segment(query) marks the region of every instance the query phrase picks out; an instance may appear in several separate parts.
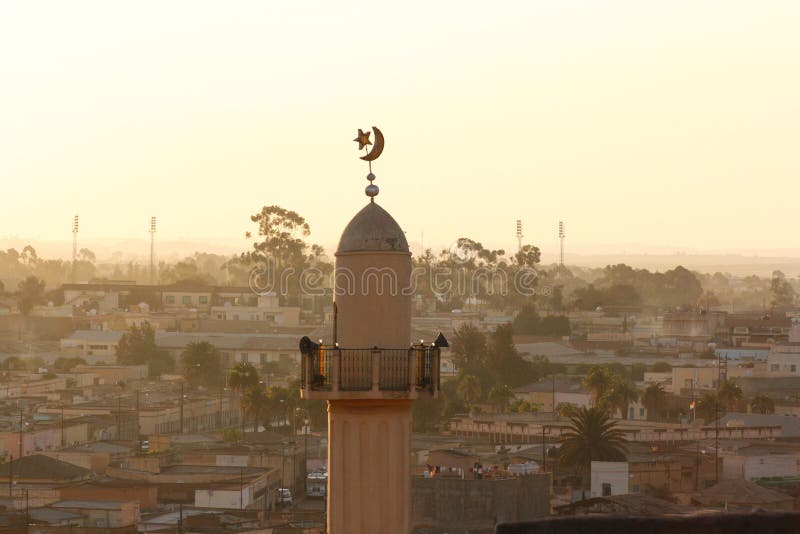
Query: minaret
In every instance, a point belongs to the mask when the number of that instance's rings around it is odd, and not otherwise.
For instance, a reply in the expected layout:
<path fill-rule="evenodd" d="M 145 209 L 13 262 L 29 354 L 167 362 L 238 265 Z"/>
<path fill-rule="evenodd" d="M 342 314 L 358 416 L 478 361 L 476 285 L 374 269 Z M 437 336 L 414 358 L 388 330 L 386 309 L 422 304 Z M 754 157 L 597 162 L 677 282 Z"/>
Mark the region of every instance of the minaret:
<path fill-rule="evenodd" d="M 327 533 L 334 534 L 410 533 L 411 529 L 411 450 L 412 404 L 415 399 L 437 397 L 439 387 L 439 350 L 447 344 L 442 335 L 435 342 L 411 341 L 411 256 L 404 233 L 392 216 L 374 201 L 379 189 L 373 182 L 375 175 L 369 172 L 366 192 L 371 201 L 352 218 L 342 234 L 336 253 L 334 330 L 331 339 L 317 344 L 306 338 L 301 339 L 303 398 L 328 400 L 328 468 Z M 377 128 L 372 128 L 376 135 L 375 146 L 363 159 L 371 162 L 383 148 L 383 137 Z M 360 149 L 369 143 L 368 135 L 359 130 Z"/>

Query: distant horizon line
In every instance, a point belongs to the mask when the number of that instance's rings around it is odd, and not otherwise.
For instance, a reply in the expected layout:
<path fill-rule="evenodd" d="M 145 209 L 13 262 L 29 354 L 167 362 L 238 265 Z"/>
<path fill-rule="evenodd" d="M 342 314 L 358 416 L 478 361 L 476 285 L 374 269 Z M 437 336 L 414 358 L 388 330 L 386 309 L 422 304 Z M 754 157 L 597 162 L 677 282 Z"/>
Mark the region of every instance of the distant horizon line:
<path fill-rule="evenodd" d="M 597 244 L 570 243 L 564 252 L 567 258 L 583 258 L 616 256 L 625 257 L 646 257 L 650 258 L 691 257 L 697 259 L 707 257 L 755 259 L 763 261 L 787 261 L 800 260 L 800 247 L 771 248 L 761 249 L 751 248 L 702 250 L 695 247 L 680 247 L 660 246 L 654 247 L 639 243 L 612 243 Z M 202 238 L 172 237 L 164 239 L 156 239 L 156 244 L 164 246 L 175 244 L 180 244 L 191 247 L 207 246 L 206 250 L 197 248 L 197 252 L 205 252 L 224 255 L 235 254 L 249 249 L 249 243 L 242 237 L 243 248 L 224 243 L 231 239 L 223 236 Z M 72 240 L 68 239 L 51 239 L 5 235 L 0 237 L 0 249 L 29 245 L 38 245 L 50 248 L 65 248 L 66 252 L 54 255 L 61 259 L 69 259 L 71 255 Z M 135 253 L 126 246 L 112 251 L 135 256 L 139 255 L 147 256 L 149 248 L 149 237 L 97 237 L 78 241 L 79 248 L 90 248 L 99 246 L 104 249 L 113 249 L 121 243 L 129 244 L 139 242 L 147 245 L 141 254 Z M 543 256 L 551 256 L 558 257 L 558 241 L 546 242 L 546 246 L 530 243 L 540 247 Z M 446 244 L 438 244 L 424 247 L 437 253 L 450 247 Z M 420 241 L 409 241 L 412 252 L 422 250 Z M 331 253 L 336 249 L 336 244 L 324 244 L 325 253 Z M 513 255 L 514 248 L 504 248 L 507 257 Z M 547 248 L 552 248 L 554 252 L 549 252 Z"/>

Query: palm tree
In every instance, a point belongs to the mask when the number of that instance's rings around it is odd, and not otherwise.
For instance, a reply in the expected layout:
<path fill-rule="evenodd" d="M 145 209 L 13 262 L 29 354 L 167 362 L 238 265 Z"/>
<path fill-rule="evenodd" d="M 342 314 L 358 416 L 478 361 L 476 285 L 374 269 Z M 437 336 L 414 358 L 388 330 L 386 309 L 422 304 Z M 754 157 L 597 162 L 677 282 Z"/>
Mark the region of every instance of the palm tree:
<path fill-rule="evenodd" d="M 723 380 L 720 385 L 717 393 L 720 403 L 728 410 L 733 410 L 739 402 L 743 400 L 743 393 L 740 387 L 732 380 Z"/>
<path fill-rule="evenodd" d="M 751 399 L 750 404 L 751 411 L 755 413 L 766 414 L 773 414 L 775 411 L 775 405 L 773 400 L 769 397 L 762 394 L 760 394 L 755 396 Z"/>
<path fill-rule="evenodd" d="M 599 403 L 606 394 L 612 385 L 613 379 L 607 368 L 600 366 L 593 366 L 588 372 L 583 381 L 584 387 L 591 391 L 594 397 L 595 403 Z"/>
<path fill-rule="evenodd" d="M 253 417 L 254 423 L 254 427 L 253 431 L 257 433 L 259 423 L 264 420 L 268 412 L 270 401 L 268 394 L 263 388 L 256 386 L 248 389 L 241 398 L 241 403 L 243 412 Z"/>
<path fill-rule="evenodd" d="M 240 362 L 233 367 L 228 377 L 228 386 L 240 396 L 240 404 L 242 416 L 241 425 L 243 434 L 246 416 L 248 412 L 245 406 L 244 394 L 248 391 L 258 387 L 259 385 L 259 376 L 257 371 L 252 364 L 245 362 Z"/>
<path fill-rule="evenodd" d="M 559 452 L 559 462 L 565 466 L 574 467 L 581 476 L 585 487 L 589 477 L 592 461 L 625 461 L 627 452 L 626 442 L 623 432 L 616 428 L 616 423 L 610 417 L 606 411 L 596 407 L 591 408 L 581 407 L 571 419 L 571 423 L 567 432 L 562 435 L 562 442 Z"/>
<path fill-rule="evenodd" d="M 565 402 L 561 402 L 556 406 L 556 411 L 560 417 L 564 417 L 571 418 L 577 414 L 578 408 L 575 404 Z"/>
<path fill-rule="evenodd" d="M 628 407 L 632 402 L 636 402 L 639 398 L 639 392 L 633 384 L 627 381 L 618 380 L 614 383 L 606 396 L 602 400 L 606 404 L 613 409 L 618 409 L 621 413 L 623 419 L 627 420 L 628 416 Z"/>
<path fill-rule="evenodd" d="M 242 393 L 248 389 L 257 386 L 259 383 L 259 376 L 257 370 L 252 364 L 245 362 L 238 363 L 232 368 L 228 378 L 228 386 L 238 393 Z"/>
<path fill-rule="evenodd" d="M 463 376 L 459 382 L 458 389 L 457 388 L 459 394 L 464 400 L 467 405 L 473 404 L 479 400 L 482 394 L 480 382 L 476 376 L 471 374 L 468 374 Z"/>
<path fill-rule="evenodd" d="M 514 396 L 512 390 L 506 385 L 497 385 L 492 387 L 489 391 L 487 400 L 495 406 L 500 411 L 504 412 L 509 402 Z"/>
<path fill-rule="evenodd" d="M 648 412 L 648 419 L 662 411 L 666 397 L 662 384 L 656 383 L 649 386 L 642 392 L 641 400 Z"/>

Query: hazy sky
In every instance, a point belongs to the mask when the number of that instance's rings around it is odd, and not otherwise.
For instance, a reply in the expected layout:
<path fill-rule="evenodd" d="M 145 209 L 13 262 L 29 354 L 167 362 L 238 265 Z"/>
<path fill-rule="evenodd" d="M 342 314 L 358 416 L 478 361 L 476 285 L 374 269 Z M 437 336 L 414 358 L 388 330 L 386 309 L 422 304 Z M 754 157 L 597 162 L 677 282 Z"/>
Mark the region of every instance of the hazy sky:
<path fill-rule="evenodd" d="M 313 241 L 334 246 L 346 222 L 365 203 L 366 167 L 352 141 L 357 129 L 378 125 L 386 136 L 386 149 L 374 168 L 381 191 L 378 199 L 408 232 L 409 240 L 438 246 L 467 235 L 495 247 L 514 247 L 515 218 L 523 219 L 525 239 L 553 251 L 558 219 L 565 220 L 571 250 L 799 251 L 796 216 L 800 187 L 800 2 L 736 1 L 478 2 L 334 2 L 6 2 L 0 8 L 0 176 L 4 200 L 0 213 L 0 236 L 70 240 L 71 216 L 81 214 L 81 240 L 146 237 L 150 214 L 159 217 L 159 239 L 205 240 L 243 247 L 250 214 L 271 203 L 297 210 L 310 221 Z"/>

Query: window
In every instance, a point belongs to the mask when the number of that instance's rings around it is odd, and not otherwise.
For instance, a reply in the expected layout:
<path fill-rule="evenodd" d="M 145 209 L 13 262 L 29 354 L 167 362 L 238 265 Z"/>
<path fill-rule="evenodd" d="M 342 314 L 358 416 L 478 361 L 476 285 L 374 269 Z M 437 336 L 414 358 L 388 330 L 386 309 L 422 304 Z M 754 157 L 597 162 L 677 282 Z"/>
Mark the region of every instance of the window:
<path fill-rule="evenodd" d="M 794 364 L 792 364 L 791 367 L 791 372 L 793 372 L 793 373 L 797 371 L 797 366 Z"/>
<path fill-rule="evenodd" d="M 198 300 L 200 304 L 207 304 L 208 302 L 208 296 L 204 295 L 202 295 L 198 297 Z"/>
<path fill-rule="evenodd" d="M 187 295 L 182 297 L 182 303 L 185 305 L 191 304 L 191 296 L 190 296 Z"/>
<path fill-rule="evenodd" d="M 774 372 L 780 371 L 779 370 L 779 364 L 771 364 L 770 366 L 770 370 Z"/>
<path fill-rule="evenodd" d="M 609 483 L 602 483 L 602 496 L 611 496 L 611 484 Z"/>
<path fill-rule="evenodd" d="M 173 295 L 167 295 L 165 298 L 166 305 L 167 304 L 174 304 L 175 302 L 175 296 Z"/>
<path fill-rule="evenodd" d="M 639 415 L 640 417 L 644 417 L 645 415 L 645 407 L 644 409 L 643 407 L 639 409 Z"/>
<path fill-rule="evenodd" d="M 640 492 L 640 487 L 638 484 L 634 484 L 633 486 L 632 484 L 632 493 L 634 493 L 635 494 Z"/>

